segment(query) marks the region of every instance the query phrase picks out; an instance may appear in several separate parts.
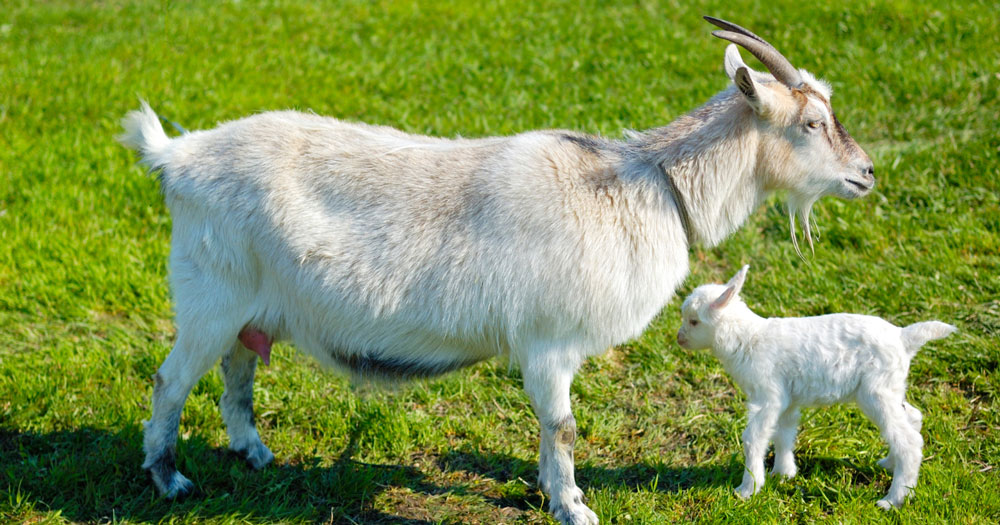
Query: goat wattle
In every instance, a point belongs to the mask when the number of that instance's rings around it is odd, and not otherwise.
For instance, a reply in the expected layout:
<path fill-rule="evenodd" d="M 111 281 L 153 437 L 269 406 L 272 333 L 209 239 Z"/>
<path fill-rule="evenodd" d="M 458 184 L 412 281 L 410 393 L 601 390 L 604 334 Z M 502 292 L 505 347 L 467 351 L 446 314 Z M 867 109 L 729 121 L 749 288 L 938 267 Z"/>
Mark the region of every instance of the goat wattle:
<path fill-rule="evenodd" d="M 254 328 L 246 327 L 238 334 L 239 341 L 248 349 L 259 355 L 265 365 L 269 365 L 270 356 L 273 339 L 263 332 Z"/>

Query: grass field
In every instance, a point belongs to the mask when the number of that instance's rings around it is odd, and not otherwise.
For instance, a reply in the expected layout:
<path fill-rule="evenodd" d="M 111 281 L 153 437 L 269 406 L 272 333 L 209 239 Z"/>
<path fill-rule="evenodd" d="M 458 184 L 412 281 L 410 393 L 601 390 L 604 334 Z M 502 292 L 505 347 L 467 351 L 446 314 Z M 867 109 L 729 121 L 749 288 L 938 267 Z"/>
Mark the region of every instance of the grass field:
<path fill-rule="evenodd" d="M 275 465 L 256 473 L 228 452 L 217 402 L 223 387 L 217 372 L 209 373 L 192 392 L 182 419 L 178 467 L 199 486 L 199 495 L 178 503 L 159 500 L 141 468 L 141 421 L 149 416 L 150 378 L 174 339 L 165 267 L 171 223 L 156 184 L 114 140 L 120 118 L 144 97 L 161 113 L 193 130 L 263 110 L 293 108 L 442 136 L 482 136 L 557 126 L 619 138 L 622 129 L 662 126 L 724 88 L 723 42 L 710 36 L 703 13 L 731 19 L 767 37 L 795 63 L 832 82 L 839 118 L 874 159 L 879 186 L 863 201 L 822 200 L 814 213 L 822 234 L 813 256 L 801 261 L 794 253 L 780 199 L 769 201 L 742 230 L 716 249 L 692 251 L 693 272 L 679 294 L 702 282 L 723 280 L 745 262 L 754 266 L 743 296 L 761 315 L 807 315 L 844 311 L 881 315 L 900 325 L 934 317 L 960 326 L 958 335 L 926 346 L 912 365 L 910 400 L 924 411 L 925 460 L 915 497 L 902 510 L 885 513 L 874 506 L 891 481 L 874 463 L 885 452 L 876 429 L 854 407 L 812 411 L 804 418 L 797 458 L 801 476 L 742 502 L 731 493 L 741 477 L 742 396 L 708 353 L 683 351 L 674 342 L 680 300 L 673 300 L 642 337 L 590 361 L 574 383 L 578 481 L 603 523 L 719 522 L 990 523 L 1000 522 L 1000 175 L 1000 23 L 994 2 L 878 1 L 825 3 L 786 0 L 635 3 L 500 1 L 483 7 L 460 2 L 101 2 L 4 0 L 0 9 L 0 522 L 121 522 L 546 523 L 545 498 L 535 487 L 538 429 L 516 371 L 497 361 L 391 392 L 356 388 L 285 346 L 278 346 L 271 366 L 259 369 L 255 397 L 260 434 L 277 456 Z"/>

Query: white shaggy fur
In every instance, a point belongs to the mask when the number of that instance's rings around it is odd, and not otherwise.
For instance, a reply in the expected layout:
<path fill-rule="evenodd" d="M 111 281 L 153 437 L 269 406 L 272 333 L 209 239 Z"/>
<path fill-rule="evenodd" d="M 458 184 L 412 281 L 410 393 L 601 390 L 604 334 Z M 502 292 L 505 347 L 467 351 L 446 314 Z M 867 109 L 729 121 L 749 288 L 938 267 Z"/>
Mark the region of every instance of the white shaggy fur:
<path fill-rule="evenodd" d="M 173 218 L 170 276 L 176 308 L 177 343 L 155 376 L 153 414 L 145 430 L 146 466 L 160 492 L 170 498 L 188 493 L 193 484 L 174 469 L 174 451 L 180 413 L 189 390 L 221 356 L 226 386 L 222 407 L 233 447 L 259 468 L 273 457 L 255 431 L 250 408 L 255 357 L 236 341 L 248 329 L 256 339 L 289 340 L 322 362 L 361 377 L 387 379 L 432 376 L 504 353 L 521 367 L 526 390 L 541 423 L 539 483 L 551 498 L 551 512 L 563 523 L 596 523 L 574 481 L 572 451 L 576 429 L 570 405 L 570 383 L 584 359 L 640 334 L 687 275 L 689 240 L 712 246 L 737 229 L 770 192 L 783 189 L 797 202 L 811 202 L 826 194 L 856 199 L 871 189 L 871 161 L 846 133 L 834 133 L 825 88 L 810 77 L 802 89 L 789 88 L 758 72 L 749 83 L 723 91 L 704 106 L 670 125 L 614 141 L 567 131 L 535 131 L 508 137 L 448 140 L 290 111 L 265 113 L 168 139 L 149 105 L 125 117 L 122 143 L 139 151 L 148 167 L 161 172 L 162 190 Z M 806 117 L 830 121 L 830 132 L 805 127 Z M 740 59 L 731 48 L 726 60 Z"/>
<path fill-rule="evenodd" d="M 682 325 L 677 335 L 678 344 L 689 349 L 709 348 L 747 396 L 748 422 L 743 437 L 746 466 L 742 483 L 736 490 L 739 496 L 747 499 L 764 486 L 764 457 L 768 443 L 773 438 L 775 445 L 775 460 L 772 473 L 789 478 L 796 474 L 793 451 L 801 407 L 854 401 L 879 428 L 890 449 L 889 455 L 879 463 L 894 473 L 889 493 L 877 503 L 884 508 L 899 507 L 916 484 L 923 443 L 920 433 L 921 413 L 905 400 L 906 380 L 911 359 L 925 342 L 945 337 L 955 331 L 954 326 L 935 321 L 917 323 L 901 329 L 877 317 L 851 314 L 835 314 L 804 318 L 762 318 L 751 311 L 738 296 L 749 267 L 745 266 L 727 285 L 710 284 L 697 287 L 682 304 Z"/>

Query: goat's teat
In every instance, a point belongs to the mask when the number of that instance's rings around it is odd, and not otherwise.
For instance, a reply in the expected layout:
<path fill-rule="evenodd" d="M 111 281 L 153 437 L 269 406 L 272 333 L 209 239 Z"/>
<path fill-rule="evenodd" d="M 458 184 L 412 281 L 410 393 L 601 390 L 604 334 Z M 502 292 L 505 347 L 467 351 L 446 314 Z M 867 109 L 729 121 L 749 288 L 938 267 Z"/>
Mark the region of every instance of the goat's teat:
<path fill-rule="evenodd" d="M 238 336 L 239 341 L 248 349 L 259 355 L 265 365 L 269 365 L 271 348 L 273 341 L 268 335 L 261 331 L 250 327 L 245 327 L 240 332 Z"/>

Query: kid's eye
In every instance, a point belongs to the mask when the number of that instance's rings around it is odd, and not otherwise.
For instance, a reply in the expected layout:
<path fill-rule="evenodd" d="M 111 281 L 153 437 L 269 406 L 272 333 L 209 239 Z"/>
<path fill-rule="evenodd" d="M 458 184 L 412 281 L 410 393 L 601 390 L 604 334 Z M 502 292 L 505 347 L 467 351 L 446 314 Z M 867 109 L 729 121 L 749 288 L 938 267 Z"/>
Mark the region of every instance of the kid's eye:
<path fill-rule="evenodd" d="M 697 326 L 699 322 L 697 319 L 691 319 L 689 322 L 691 326 Z"/>

